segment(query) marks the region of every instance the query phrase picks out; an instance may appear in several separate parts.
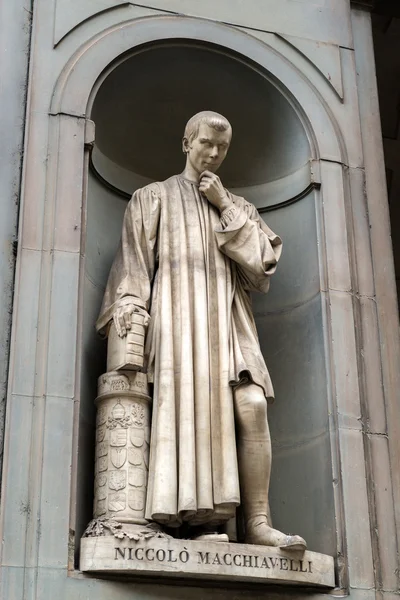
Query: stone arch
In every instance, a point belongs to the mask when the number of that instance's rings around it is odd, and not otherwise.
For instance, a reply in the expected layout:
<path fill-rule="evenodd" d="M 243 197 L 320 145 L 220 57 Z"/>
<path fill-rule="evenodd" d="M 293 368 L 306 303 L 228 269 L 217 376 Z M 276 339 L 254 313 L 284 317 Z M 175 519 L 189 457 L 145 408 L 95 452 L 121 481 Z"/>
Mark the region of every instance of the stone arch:
<path fill-rule="evenodd" d="M 327 104 L 313 85 L 290 61 L 267 44 L 242 31 L 220 24 L 196 18 L 169 16 L 134 19 L 110 27 L 85 43 L 71 58 L 65 66 L 55 86 L 50 108 L 50 115 L 65 114 L 81 117 L 86 117 L 96 91 L 104 79 L 115 66 L 114 62 L 125 53 L 147 43 L 175 39 L 188 39 L 217 44 L 227 49 L 242 54 L 252 60 L 271 75 L 271 79 L 281 92 L 295 107 L 315 147 L 316 158 L 347 163 L 347 156 L 345 145 L 336 122 Z"/>

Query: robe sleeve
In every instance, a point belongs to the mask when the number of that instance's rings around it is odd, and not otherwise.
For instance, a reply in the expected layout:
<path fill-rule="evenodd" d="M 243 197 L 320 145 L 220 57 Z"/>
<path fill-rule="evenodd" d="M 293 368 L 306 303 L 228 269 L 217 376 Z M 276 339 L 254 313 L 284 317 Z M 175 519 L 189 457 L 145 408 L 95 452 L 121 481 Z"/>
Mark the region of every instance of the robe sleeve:
<path fill-rule="evenodd" d="M 135 192 L 127 207 L 124 217 L 120 244 L 110 272 L 99 316 L 96 325 L 97 332 L 103 333 L 117 308 L 125 303 L 132 303 L 148 312 L 151 293 L 151 287 L 154 275 L 156 262 L 158 223 L 160 218 L 160 192 L 157 184 L 152 184 Z"/>
<path fill-rule="evenodd" d="M 234 202 L 231 207 L 222 212 L 220 220 L 220 226 L 215 229 L 216 240 L 220 251 L 236 263 L 238 267 L 238 273 L 245 289 L 249 291 L 259 291 L 265 293 L 269 290 L 270 277 L 275 271 L 282 249 L 282 241 L 264 222 L 253 205 L 240 198 L 230 196 Z"/>

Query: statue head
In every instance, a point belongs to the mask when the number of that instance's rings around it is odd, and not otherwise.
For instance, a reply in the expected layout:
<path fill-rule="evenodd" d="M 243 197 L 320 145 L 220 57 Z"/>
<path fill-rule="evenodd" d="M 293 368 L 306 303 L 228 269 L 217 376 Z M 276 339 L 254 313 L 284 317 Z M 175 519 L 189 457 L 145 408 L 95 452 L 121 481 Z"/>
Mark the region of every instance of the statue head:
<path fill-rule="evenodd" d="M 228 151 L 232 136 L 232 128 L 228 120 L 218 113 L 211 111 L 203 111 L 194 115 L 188 122 L 185 128 L 183 139 L 183 151 L 187 156 L 187 161 L 194 170 L 199 174 L 206 170 L 214 172 L 219 168 L 225 158 Z"/>

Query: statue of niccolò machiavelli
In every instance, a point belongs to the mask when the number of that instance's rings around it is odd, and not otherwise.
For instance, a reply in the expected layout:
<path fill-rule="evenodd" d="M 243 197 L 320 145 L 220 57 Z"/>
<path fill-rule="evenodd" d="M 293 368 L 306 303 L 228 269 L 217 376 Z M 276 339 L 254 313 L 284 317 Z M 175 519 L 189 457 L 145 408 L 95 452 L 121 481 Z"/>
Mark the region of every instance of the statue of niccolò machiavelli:
<path fill-rule="evenodd" d="M 216 113 L 207 111 L 196 114 L 188 121 L 183 138 L 183 151 L 187 155 L 184 172 L 160 183 L 151 184 L 135 192 L 126 210 L 120 247 L 111 270 L 97 327 L 104 332 L 113 321 L 118 335 L 123 338 L 131 328 L 132 316 L 137 312 L 150 314 L 144 353 L 148 380 L 154 384 L 149 473 L 145 517 L 170 528 L 186 522 L 211 539 L 227 539 L 224 535 L 212 535 L 216 528 L 234 516 L 239 504 L 243 510 L 246 542 L 298 550 L 305 549 L 306 543 L 300 536 L 284 534 L 269 526 L 268 493 L 271 464 L 271 445 L 267 417 L 267 403 L 273 400 L 273 388 L 260 348 L 249 297 L 249 291 L 267 292 L 281 252 L 282 242 L 263 221 L 252 204 L 226 190 L 215 173 L 227 155 L 233 131 L 227 119 Z"/>

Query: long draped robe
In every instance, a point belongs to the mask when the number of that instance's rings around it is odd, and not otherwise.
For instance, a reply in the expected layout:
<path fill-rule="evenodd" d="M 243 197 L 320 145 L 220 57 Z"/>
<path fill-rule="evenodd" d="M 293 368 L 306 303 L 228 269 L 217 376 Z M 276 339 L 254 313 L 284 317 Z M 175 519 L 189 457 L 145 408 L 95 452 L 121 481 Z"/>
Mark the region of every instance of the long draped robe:
<path fill-rule="evenodd" d="M 243 199 L 227 193 L 234 204 L 221 214 L 199 191 L 198 184 L 175 175 L 165 182 L 148 185 L 134 193 L 125 213 L 120 247 L 111 270 L 97 326 L 97 330 L 105 330 L 117 306 L 131 301 L 150 312 L 151 319 L 147 335 L 145 354 L 149 381 L 154 383 L 153 411 L 146 518 L 171 526 L 187 521 L 194 525 L 204 523 L 221 523 L 232 517 L 240 500 L 233 400 L 233 387 L 244 381 L 251 381 L 262 387 L 267 399 L 273 399 L 273 388 L 260 348 L 250 302 L 249 291 L 267 292 L 281 252 L 281 241 L 260 218 L 254 206 Z"/>

